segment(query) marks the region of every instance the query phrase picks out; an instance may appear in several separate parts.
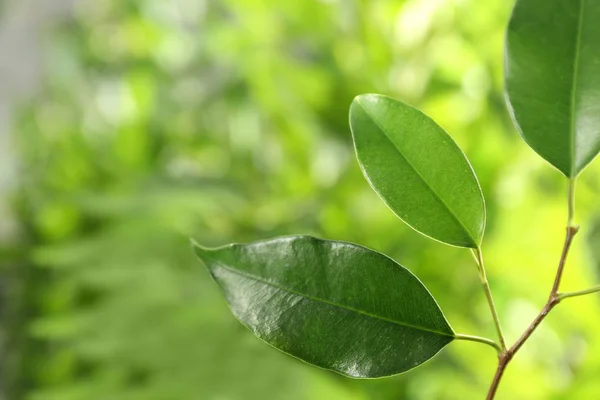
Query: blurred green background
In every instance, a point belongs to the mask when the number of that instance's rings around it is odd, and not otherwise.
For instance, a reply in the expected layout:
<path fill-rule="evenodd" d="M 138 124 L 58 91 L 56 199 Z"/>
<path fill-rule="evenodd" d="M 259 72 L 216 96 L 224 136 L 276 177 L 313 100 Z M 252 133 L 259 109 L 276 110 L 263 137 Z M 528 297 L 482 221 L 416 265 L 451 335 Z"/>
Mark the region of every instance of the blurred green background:
<path fill-rule="evenodd" d="M 408 373 L 384 380 L 352 380 L 303 364 L 263 344 L 233 318 L 219 292 L 190 250 L 188 236 L 208 246 L 298 233 L 354 242 L 385 252 L 418 275 L 435 296 L 457 332 L 494 337 L 494 329 L 470 252 L 433 242 L 402 224 L 370 190 L 354 158 L 346 112 L 354 95 L 367 92 L 385 93 L 420 107 L 446 128 L 466 152 L 481 182 L 489 213 L 484 248 L 489 278 L 509 342 L 515 341 L 546 300 L 561 250 L 566 220 L 566 180 L 525 145 L 509 121 L 502 95 L 503 36 L 512 3 L 504 0 L 104 0 L 76 2 L 65 18 L 39 35 L 43 43 L 39 64 L 42 76 L 33 93 L 11 111 L 10 147 L 2 149 L 16 167 L 14 182 L 3 194 L 1 265 L 0 389 L 5 400 L 117 400 L 160 399 L 243 400 L 247 399 L 324 400 L 464 400 L 484 398 L 497 363 L 493 349 L 472 342 L 453 343 L 428 363 Z M 600 304 L 596 295 L 570 300 L 556 309 L 510 366 L 500 389 L 498 399 L 600 399 Z M 574 291 L 596 284 L 600 270 L 600 162 L 585 170 L 577 185 L 577 220 L 582 226 L 567 267 L 563 288 Z"/>

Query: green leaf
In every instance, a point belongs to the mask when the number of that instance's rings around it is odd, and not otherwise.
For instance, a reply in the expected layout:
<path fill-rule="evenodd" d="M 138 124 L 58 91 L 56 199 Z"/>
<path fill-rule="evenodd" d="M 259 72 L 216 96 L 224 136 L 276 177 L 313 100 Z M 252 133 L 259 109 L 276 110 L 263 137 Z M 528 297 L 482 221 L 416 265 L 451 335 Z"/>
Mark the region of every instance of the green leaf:
<path fill-rule="evenodd" d="M 508 28 L 506 43 L 505 77 L 506 97 L 510 113 L 524 140 L 540 155 L 568 177 L 576 177 L 593 159 L 600 152 L 600 56 L 600 2 L 592 0 L 517 0 Z"/>
<path fill-rule="evenodd" d="M 234 244 L 215 249 L 207 249 L 195 244 L 196 254 L 208 267 L 213 278 L 222 289 L 234 315 L 260 338 L 275 347 L 306 362 L 353 377 L 368 378 L 387 376 L 407 371 L 428 360 L 456 337 L 431 294 L 412 273 L 383 254 L 350 243 L 322 240 L 307 236 L 292 236 L 244 245 Z"/>
<path fill-rule="evenodd" d="M 350 108 L 350 123 L 358 160 L 364 175 L 372 187 L 397 216 L 414 229 L 434 239 L 454 246 L 477 248 L 481 243 L 485 226 L 485 206 L 483 196 L 476 177 L 465 155 L 449 135 L 429 117 L 420 111 L 403 103 L 382 95 L 367 94 L 356 97 Z"/>

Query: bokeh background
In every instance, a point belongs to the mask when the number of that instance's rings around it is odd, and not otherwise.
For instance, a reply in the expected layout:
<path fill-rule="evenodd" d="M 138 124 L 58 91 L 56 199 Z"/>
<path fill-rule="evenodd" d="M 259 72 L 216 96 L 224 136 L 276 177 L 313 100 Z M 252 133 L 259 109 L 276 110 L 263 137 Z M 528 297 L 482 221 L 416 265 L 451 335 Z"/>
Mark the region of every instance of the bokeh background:
<path fill-rule="evenodd" d="M 457 332 L 494 337 L 493 326 L 470 252 L 431 241 L 403 225 L 368 187 L 354 158 L 346 113 L 353 96 L 367 92 L 385 93 L 422 108 L 447 129 L 466 152 L 478 174 L 487 203 L 488 219 L 484 248 L 489 277 L 509 341 L 513 343 L 545 302 L 560 254 L 566 220 L 566 180 L 524 144 L 510 122 L 502 96 L 503 35 L 512 4 L 505 0 L 101 0 L 61 1 L 5 0 L 0 6 L 0 393 L 6 400 L 255 400 L 380 400 L 483 399 L 495 369 L 496 357 L 492 349 L 475 343 L 453 343 L 431 361 L 409 373 L 383 380 L 353 380 L 303 364 L 263 344 L 231 316 L 215 284 L 190 251 L 189 236 L 208 246 L 299 233 L 356 242 L 387 253 L 414 272 L 429 287 Z M 600 399 L 600 304 L 597 295 L 569 300 L 555 310 L 510 366 L 498 394 L 498 399 Z M 600 270 L 600 164 L 587 168 L 578 182 L 577 220 L 582 226 L 569 261 L 563 287 L 574 291 L 596 284 Z"/>

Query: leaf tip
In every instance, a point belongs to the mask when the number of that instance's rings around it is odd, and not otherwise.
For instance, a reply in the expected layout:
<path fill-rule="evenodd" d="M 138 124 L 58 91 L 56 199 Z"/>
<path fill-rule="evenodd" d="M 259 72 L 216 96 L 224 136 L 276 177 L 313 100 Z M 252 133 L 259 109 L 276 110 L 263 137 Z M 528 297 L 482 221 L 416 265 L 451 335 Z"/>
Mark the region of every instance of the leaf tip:
<path fill-rule="evenodd" d="M 206 263 L 206 259 L 208 254 L 214 250 L 214 249 L 209 248 L 201 245 L 195 239 L 191 238 L 189 240 L 191 248 L 199 259 L 204 263 Z"/>

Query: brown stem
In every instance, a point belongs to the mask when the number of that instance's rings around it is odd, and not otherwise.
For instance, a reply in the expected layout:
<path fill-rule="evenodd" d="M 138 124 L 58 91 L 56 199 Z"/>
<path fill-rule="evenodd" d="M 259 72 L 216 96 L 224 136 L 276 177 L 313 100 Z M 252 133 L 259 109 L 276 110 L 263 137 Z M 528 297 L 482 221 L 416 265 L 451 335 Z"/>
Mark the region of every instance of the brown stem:
<path fill-rule="evenodd" d="M 494 399 L 496 393 L 501 379 L 508 363 L 507 357 L 508 353 L 505 351 L 499 355 L 499 361 L 498 366 L 491 385 L 486 400 L 490 400 Z"/>
<path fill-rule="evenodd" d="M 500 382 L 506 368 L 516 353 L 528 339 L 549 313 L 561 300 L 558 292 L 568 254 L 574 237 L 579 230 L 579 226 L 568 226 L 566 236 L 558 268 L 552 288 L 548 299 L 542 310 L 512 347 L 500 354 L 499 359 L 498 367 L 488 393 L 487 400 L 493 400 L 497 391 Z"/>

